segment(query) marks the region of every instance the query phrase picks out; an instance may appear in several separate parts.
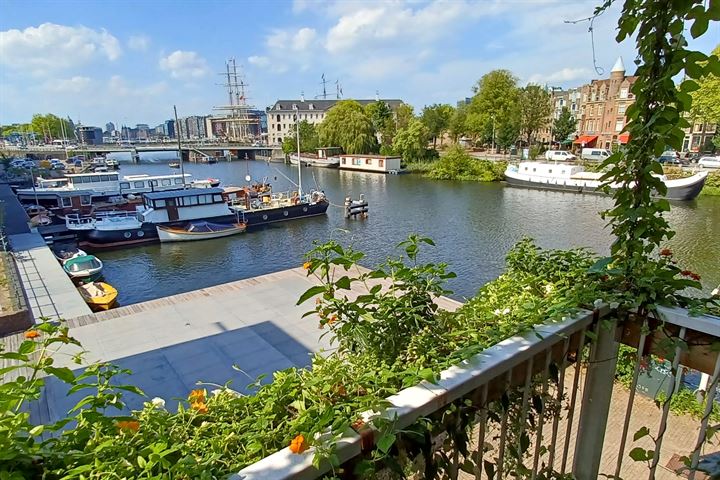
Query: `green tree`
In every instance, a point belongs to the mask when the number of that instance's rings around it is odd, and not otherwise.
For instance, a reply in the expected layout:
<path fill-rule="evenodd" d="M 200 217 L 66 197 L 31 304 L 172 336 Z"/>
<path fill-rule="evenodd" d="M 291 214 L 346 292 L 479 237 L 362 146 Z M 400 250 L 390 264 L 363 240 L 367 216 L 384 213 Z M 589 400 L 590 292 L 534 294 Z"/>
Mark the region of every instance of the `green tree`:
<path fill-rule="evenodd" d="M 492 138 L 493 124 L 494 122 L 496 136 L 499 129 L 511 130 L 507 124 L 515 121 L 519 90 L 517 86 L 517 79 L 507 70 L 494 70 L 484 75 L 473 88 L 475 94 L 468 108 L 467 123 L 468 133 L 476 140 L 481 139 L 483 143 L 489 143 Z"/>
<path fill-rule="evenodd" d="M 33 115 L 30 127 L 39 137 L 44 139 L 46 143 L 56 139 L 64 138 L 73 138 L 74 136 L 72 125 L 65 119 L 63 119 L 53 114 L 48 114 L 44 115 L 40 114 Z"/>
<path fill-rule="evenodd" d="M 413 106 L 403 103 L 402 103 L 395 109 L 395 122 L 396 130 L 398 131 L 401 129 L 406 128 L 415 117 L 414 112 Z"/>
<path fill-rule="evenodd" d="M 387 103 L 383 101 L 378 101 L 367 104 L 364 108 L 365 113 L 369 116 L 376 131 L 380 132 L 392 121 L 393 113 Z"/>
<path fill-rule="evenodd" d="M 552 111 L 552 97 L 545 89 L 538 85 L 530 84 L 520 90 L 518 102 L 518 108 L 521 132 L 526 136 L 528 147 L 533 143 L 535 133 L 546 126 L 549 122 Z"/>
<path fill-rule="evenodd" d="M 329 110 L 325 118 L 318 128 L 319 141 L 322 146 L 340 146 L 347 154 L 362 154 L 378 152 L 378 144 L 372 121 L 359 103 L 353 100 L 342 100 Z"/>
<path fill-rule="evenodd" d="M 463 136 L 467 133 L 467 128 L 466 124 L 467 118 L 467 106 L 463 104 L 458 106 L 454 111 L 448 122 L 448 130 L 452 138 L 454 143 L 457 143 L 459 138 Z"/>
<path fill-rule="evenodd" d="M 691 117 L 707 123 L 711 123 L 720 124 L 720 76 L 712 72 L 706 74 L 695 81 L 699 88 L 691 93 L 692 98 Z M 720 58 L 720 44 L 712 52 L 712 56 Z"/>
<path fill-rule="evenodd" d="M 454 112 L 454 110 L 452 106 L 445 104 L 435 104 L 430 106 L 426 106 L 423 110 L 421 120 L 425 126 L 426 126 L 433 141 L 433 148 L 436 148 L 437 139 L 441 137 L 441 146 L 443 133 L 448 129 L 450 120 Z"/>
<path fill-rule="evenodd" d="M 402 157 L 404 161 L 417 161 L 425 159 L 427 155 L 427 145 L 430 137 L 430 133 L 427 127 L 418 119 L 412 119 L 408 126 L 398 131 L 393 142 L 393 151 Z"/>
<path fill-rule="evenodd" d="M 567 140 L 569 136 L 575 132 L 577 127 L 577 121 L 570 111 L 567 107 L 563 107 L 561 112 L 557 119 L 554 120 L 553 125 L 553 140 L 560 142 Z"/>
<path fill-rule="evenodd" d="M 314 125 L 304 120 L 302 120 L 299 125 L 300 135 L 300 151 L 305 152 L 316 153 L 319 146 L 318 134 Z M 282 148 L 284 153 L 289 154 L 297 151 L 297 141 L 294 129 L 291 135 L 283 140 Z"/>
<path fill-rule="evenodd" d="M 498 126 L 496 124 L 495 133 L 495 145 L 502 149 L 503 151 L 507 151 L 512 146 L 513 146 L 520 136 L 520 129 L 518 116 L 517 112 L 511 112 L 508 118 Z"/>

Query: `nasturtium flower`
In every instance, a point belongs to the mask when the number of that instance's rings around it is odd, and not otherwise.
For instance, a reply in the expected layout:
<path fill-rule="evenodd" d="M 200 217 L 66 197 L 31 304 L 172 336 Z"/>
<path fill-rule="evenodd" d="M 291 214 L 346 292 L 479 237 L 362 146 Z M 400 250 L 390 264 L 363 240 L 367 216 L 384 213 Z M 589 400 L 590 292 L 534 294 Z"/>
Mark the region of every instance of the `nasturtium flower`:
<path fill-rule="evenodd" d="M 190 403 L 204 403 L 206 399 L 205 393 L 205 389 L 196 389 L 191 391 L 188 397 Z"/>
<path fill-rule="evenodd" d="M 40 332 L 36 330 L 29 330 L 24 333 L 24 337 L 27 339 L 32 339 L 36 338 L 40 336 Z"/>
<path fill-rule="evenodd" d="M 204 414 L 208 412 L 208 408 L 205 402 L 194 402 L 192 403 L 191 404 L 191 408 L 201 414 Z"/>
<path fill-rule="evenodd" d="M 660 255 L 663 256 L 670 256 L 672 255 L 672 251 L 670 249 L 666 248 L 665 248 L 661 250 Z"/>
<path fill-rule="evenodd" d="M 138 421 L 131 420 L 129 421 L 118 421 L 116 424 L 120 431 L 129 431 L 136 432 L 140 429 L 140 425 Z"/>
<path fill-rule="evenodd" d="M 303 269 L 308 270 L 312 267 L 312 262 L 308 261 L 303 264 Z"/>
<path fill-rule="evenodd" d="M 298 454 L 302 453 L 307 450 L 309 446 L 304 436 L 302 435 L 297 435 L 291 442 L 289 447 L 292 453 Z"/>

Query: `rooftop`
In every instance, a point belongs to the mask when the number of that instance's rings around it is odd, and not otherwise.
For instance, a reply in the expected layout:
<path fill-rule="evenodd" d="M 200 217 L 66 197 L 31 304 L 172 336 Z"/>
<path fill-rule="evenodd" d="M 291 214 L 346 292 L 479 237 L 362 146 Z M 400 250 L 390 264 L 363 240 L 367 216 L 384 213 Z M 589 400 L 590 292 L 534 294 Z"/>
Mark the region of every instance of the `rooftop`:
<path fill-rule="evenodd" d="M 328 110 L 337 103 L 342 100 L 353 100 L 364 106 L 365 105 L 378 101 L 374 99 L 367 100 L 349 99 L 335 99 L 331 100 L 323 99 L 307 99 L 303 100 L 299 99 L 288 99 L 286 100 L 277 100 L 273 106 L 269 107 L 268 111 L 272 110 L 285 111 L 293 111 L 293 105 L 297 105 L 300 110 L 315 110 L 324 111 Z M 396 108 L 403 103 L 401 99 L 380 99 L 379 101 L 387 103 L 392 109 Z"/>
<path fill-rule="evenodd" d="M 153 200 L 159 199 L 174 198 L 208 194 L 220 194 L 225 191 L 221 188 L 190 188 L 183 190 L 173 190 L 157 192 L 147 193 L 143 194 L 145 198 Z"/>

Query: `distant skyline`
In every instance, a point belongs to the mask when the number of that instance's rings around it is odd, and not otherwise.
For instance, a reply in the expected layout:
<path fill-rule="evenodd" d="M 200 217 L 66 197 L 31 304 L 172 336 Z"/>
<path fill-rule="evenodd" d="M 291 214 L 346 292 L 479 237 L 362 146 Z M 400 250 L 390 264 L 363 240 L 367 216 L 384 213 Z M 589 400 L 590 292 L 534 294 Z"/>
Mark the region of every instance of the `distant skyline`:
<path fill-rule="evenodd" d="M 280 98 L 312 98 L 322 93 L 321 74 L 326 74 L 329 98 L 334 98 L 336 79 L 342 84 L 344 98 L 400 98 L 420 109 L 426 104 L 449 103 L 471 96 L 474 83 L 484 74 L 499 67 L 512 71 L 524 85 L 529 82 L 565 87 L 579 86 L 595 78 L 606 78 L 617 57 L 622 55 L 630 75 L 635 55 L 632 42 L 614 43 L 619 4 L 594 21 L 597 66 L 605 72 L 595 72 L 588 22 L 569 24 L 564 21 L 589 17 L 601 1 L 529 0 L 470 1 L 466 0 L 372 0 L 218 1 L 146 2 L 32 1 L 4 0 L 0 20 L 0 124 L 29 121 L 33 113 L 52 113 L 103 128 L 107 122 L 132 126 L 140 122 L 154 126 L 173 116 L 173 103 L 181 116 L 212 114 L 212 106 L 228 103 L 221 76 L 227 58 L 234 57 L 244 73 L 250 104 L 263 110 Z M 720 41 L 720 26 L 716 21 L 699 41 L 691 41 L 691 47 L 709 53 Z"/>

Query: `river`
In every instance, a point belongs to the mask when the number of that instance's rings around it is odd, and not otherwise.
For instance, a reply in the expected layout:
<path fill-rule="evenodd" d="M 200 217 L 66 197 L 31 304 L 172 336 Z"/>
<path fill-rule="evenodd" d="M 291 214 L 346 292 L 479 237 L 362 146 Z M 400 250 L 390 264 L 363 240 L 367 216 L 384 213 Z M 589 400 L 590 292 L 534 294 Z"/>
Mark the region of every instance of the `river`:
<path fill-rule="evenodd" d="M 345 196 L 356 198 L 362 193 L 369 202 L 370 214 L 368 219 L 346 220 L 340 207 L 330 205 L 327 216 L 279 223 L 241 235 L 208 241 L 159 244 L 98 253 L 105 264 L 105 280 L 119 289 L 119 304 L 126 305 L 299 266 L 314 241 L 325 241 L 332 238 L 367 253 L 361 264 L 372 266 L 399 252 L 394 246 L 414 232 L 433 238 L 437 246 L 425 248 L 424 259 L 447 263 L 458 276 L 448 283 L 454 297 L 461 300 L 473 296 L 481 285 L 497 277 L 503 271 L 505 253 L 524 236 L 531 236 L 541 247 L 554 248 L 586 247 L 600 254 L 608 254 L 611 241 L 610 231 L 597 213 L 612 206 L 611 199 L 600 195 L 554 192 L 507 187 L 503 184 L 428 180 L 418 175 L 387 175 L 316 168 L 303 168 L 303 188 L 319 185 L 334 205 L 342 205 Z M 681 266 L 701 274 L 706 292 L 720 285 L 720 197 L 700 197 L 694 202 L 674 202 L 667 218 L 678 234 L 665 245 L 673 250 Z M 197 179 L 212 177 L 221 179 L 224 186 L 245 184 L 244 177 L 249 173 L 255 181 L 267 176 L 277 192 L 293 187 L 282 175 L 297 180 L 297 168 L 282 164 L 253 161 L 238 161 L 213 164 L 185 164 L 185 171 Z M 178 173 L 163 162 L 144 161 L 137 165 L 122 163 L 120 175 Z"/>

